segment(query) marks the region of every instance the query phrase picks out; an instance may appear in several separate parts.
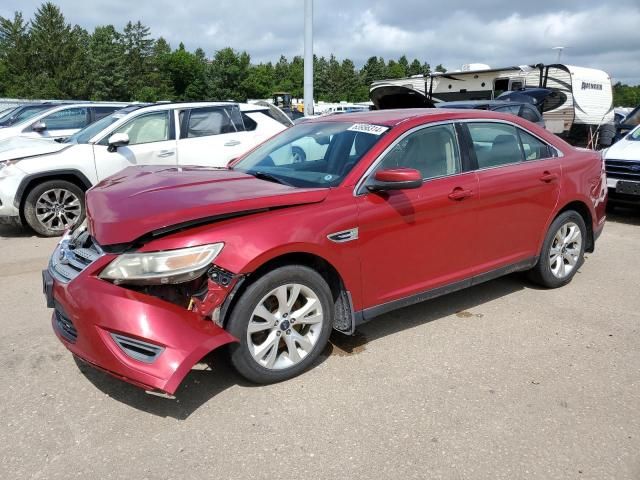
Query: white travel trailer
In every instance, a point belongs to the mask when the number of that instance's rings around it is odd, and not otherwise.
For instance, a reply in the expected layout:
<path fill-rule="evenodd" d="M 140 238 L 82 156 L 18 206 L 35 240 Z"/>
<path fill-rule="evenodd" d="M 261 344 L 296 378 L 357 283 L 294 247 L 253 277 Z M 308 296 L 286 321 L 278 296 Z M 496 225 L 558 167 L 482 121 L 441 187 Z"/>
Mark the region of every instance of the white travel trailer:
<path fill-rule="evenodd" d="M 442 73 L 436 72 L 426 77 L 421 76 L 404 79 L 397 79 L 374 82 L 370 89 L 370 98 L 378 108 L 398 108 L 431 106 L 440 101 L 496 99 L 499 95 L 501 99 L 528 100 L 535 104 L 543 115 L 548 129 L 577 145 L 606 146 L 610 144 L 614 134 L 613 96 L 610 76 L 602 70 L 560 64 L 546 65 L 540 64 L 533 66 L 527 65 L 493 69 L 481 64 L 464 65 L 462 71 Z"/>

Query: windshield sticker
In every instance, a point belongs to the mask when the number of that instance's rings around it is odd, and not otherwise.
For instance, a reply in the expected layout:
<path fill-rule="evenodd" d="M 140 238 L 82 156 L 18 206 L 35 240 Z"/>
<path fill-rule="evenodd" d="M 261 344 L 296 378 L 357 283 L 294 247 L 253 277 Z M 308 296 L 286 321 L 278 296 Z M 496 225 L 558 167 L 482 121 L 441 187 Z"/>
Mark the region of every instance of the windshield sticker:
<path fill-rule="evenodd" d="M 355 124 L 350 127 L 346 130 L 353 131 L 367 133 L 379 136 L 385 132 L 389 129 L 388 127 L 370 124 Z"/>

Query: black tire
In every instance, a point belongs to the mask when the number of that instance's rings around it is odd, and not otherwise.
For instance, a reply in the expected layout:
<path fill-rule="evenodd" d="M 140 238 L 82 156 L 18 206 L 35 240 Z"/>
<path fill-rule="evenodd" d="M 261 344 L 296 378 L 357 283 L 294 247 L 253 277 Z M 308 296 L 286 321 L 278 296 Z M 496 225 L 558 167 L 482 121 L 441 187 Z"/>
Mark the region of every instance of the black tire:
<path fill-rule="evenodd" d="M 259 384 L 266 384 L 280 382 L 294 377 L 302 373 L 310 367 L 324 349 L 328 340 L 333 325 L 334 307 L 330 289 L 323 277 L 314 270 L 304 266 L 292 265 L 278 268 L 264 275 L 248 286 L 239 299 L 232 312 L 226 329 L 238 339 L 239 343 L 231 344 L 229 350 L 231 363 L 239 373 L 249 381 Z M 291 283 L 300 284 L 312 290 L 319 300 L 322 308 L 323 319 L 318 337 L 312 351 L 305 356 L 297 363 L 292 366 L 278 370 L 267 368 L 254 359 L 250 351 L 247 336 L 247 329 L 254 310 L 265 296 L 278 287 Z"/>
<path fill-rule="evenodd" d="M 22 214 L 26 222 L 37 234 L 48 237 L 59 236 L 69 227 L 82 222 L 85 216 L 85 210 L 84 191 L 76 185 L 70 182 L 63 180 L 49 180 L 37 185 L 28 192 L 24 202 Z M 68 211 L 49 222 L 47 218 L 38 218 L 38 214 L 42 213 L 42 207 L 36 202 L 47 192 L 52 192 L 54 191 L 65 192 L 64 202 L 67 207 Z M 75 201 L 71 203 L 66 201 L 75 199 L 77 199 L 77 206 Z M 49 197 L 52 202 L 55 196 Z"/>
<path fill-rule="evenodd" d="M 292 155 L 294 156 L 293 163 L 301 163 L 306 161 L 306 154 L 302 148 L 297 146 L 293 146 L 292 149 Z"/>
<path fill-rule="evenodd" d="M 543 244 L 538 262 L 534 268 L 528 273 L 531 280 L 540 285 L 547 288 L 557 288 L 565 285 L 570 282 L 584 262 L 584 253 L 587 240 L 587 229 L 583 218 L 579 213 L 570 210 L 560 214 L 551 224 L 548 231 Z M 581 236 L 581 243 L 578 258 L 574 266 L 566 276 L 560 278 L 553 273 L 550 259 L 551 249 L 554 244 L 554 240 L 561 227 L 568 224 L 574 224 L 579 228 Z"/>

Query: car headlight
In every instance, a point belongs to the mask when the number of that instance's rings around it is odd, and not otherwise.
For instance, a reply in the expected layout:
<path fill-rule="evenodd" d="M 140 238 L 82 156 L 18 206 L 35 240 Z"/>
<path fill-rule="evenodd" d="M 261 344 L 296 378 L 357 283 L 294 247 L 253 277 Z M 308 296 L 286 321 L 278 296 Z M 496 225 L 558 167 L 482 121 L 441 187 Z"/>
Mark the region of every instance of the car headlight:
<path fill-rule="evenodd" d="M 172 284 L 186 282 L 198 277 L 204 273 L 223 248 L 224 243 L 217 243 L 207 245 L 185 248 L 176 250 L 142 253 L 122 254 L 110 263 L 100 274 L 100 278 L 118 283 L 135 284 L 141 285 L 148 284 Z"/>

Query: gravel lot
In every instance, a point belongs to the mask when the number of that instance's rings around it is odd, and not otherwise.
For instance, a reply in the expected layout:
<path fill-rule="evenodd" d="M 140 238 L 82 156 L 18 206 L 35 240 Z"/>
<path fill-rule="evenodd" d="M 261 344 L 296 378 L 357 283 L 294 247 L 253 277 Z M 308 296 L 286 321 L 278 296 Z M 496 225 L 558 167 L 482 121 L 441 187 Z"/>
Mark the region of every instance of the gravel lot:
<path fill-rule="evenodd" d="M 299 478 L 588 479 L 640 479 L 640 211 L 613 212 L 596 249 L 570 285 L 555 291 L 538 290 L 517 274 L 387 315 L 365 325 L 354 338 L 336 337 L 315 369 L 291 381 L 263 388 L 246 384 L 218 358 L 213 358 L 213 371 L 193 370 L 172 401 L 152 396 L 76 362 L 51 332 L 50 317 L 41 294 L 40 275 L 56 240 L 38 238 L 12 228 L 0 227 L 0 335 L 0 479 L 136 478 Z"/>

